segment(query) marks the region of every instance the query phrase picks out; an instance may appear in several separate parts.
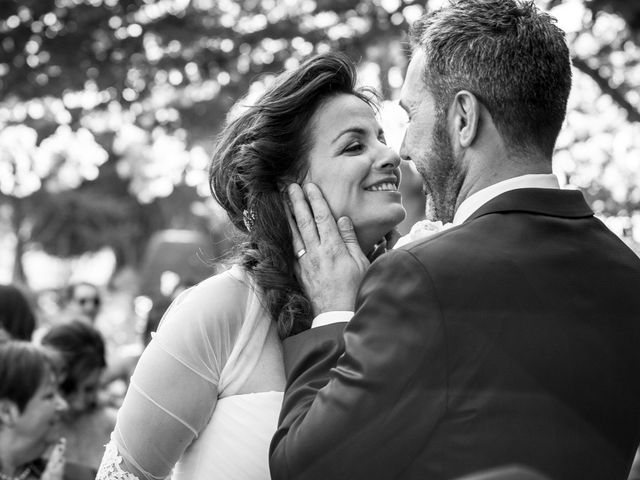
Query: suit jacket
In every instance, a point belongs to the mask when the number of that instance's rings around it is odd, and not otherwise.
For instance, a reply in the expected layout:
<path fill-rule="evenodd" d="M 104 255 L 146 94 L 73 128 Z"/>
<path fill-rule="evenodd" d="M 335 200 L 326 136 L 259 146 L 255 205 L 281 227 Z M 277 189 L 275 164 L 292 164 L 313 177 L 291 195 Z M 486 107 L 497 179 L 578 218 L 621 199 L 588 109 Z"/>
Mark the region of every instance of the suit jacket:
<path fill-rule="evenodd" d="M 505 193 L 485 204 L 463 224 L 384 255 L 372 264 L 359 290 L 352 321 L 314 329 L 287 339 L 284 344 L 288 382 L 278 429 L 271 445 L 270 462 L 273 479 L 448 479 L 512 463 L 530 467 L 556 480 L 625 480 L 640 439 L 640 259 L 595 217 L 579 191 L 523 188 Z"/>

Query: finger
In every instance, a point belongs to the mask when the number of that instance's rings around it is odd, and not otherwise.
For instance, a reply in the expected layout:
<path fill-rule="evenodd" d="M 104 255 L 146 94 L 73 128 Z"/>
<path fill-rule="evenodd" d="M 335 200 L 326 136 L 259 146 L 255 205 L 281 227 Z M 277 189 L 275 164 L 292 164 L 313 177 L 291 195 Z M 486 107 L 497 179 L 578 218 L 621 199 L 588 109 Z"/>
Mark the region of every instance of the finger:
<path fill-rule="evenodd" d="M 291 203 L 293 216 L 302 240 L 303 248 L 309 248 L 319 244 L 319 239 L 316 226 L 310 207 L 300 186 L 294 183 L 288 186 L 287 190 Z"/>
<path fill-rule="evenodd" d="M 292 242 L 293 252 L 296 253 L 305 248 L 305 246 L 292 213 L 291 208 L 287 202 L 284 203 L 285 212 L 289 225 L 292 236 Z"/>
<path fill-rule="evenodd" d="M 339 218 L 337 224 L 339 231 L 339 233 L 343 241 L 347 246 L 352 245 L 358 245 L 358 249 L 359 247 L 357 237 L 354 230 L 353 225 L 349 217 L 344 216 Z"/>
<path fill-rule="evenodd" d="M 387 242 L 387 249 L 392 249 L 401 237 L 402 236 L 400 232 L 399 232 L 397 228 L 392 229 L 386 236 L 385 234 L 385 238 Z"/>
<path fill-rule="evenodd" d="M 320 241 L 320 243 L 339 243 L 341 239 L 336 222 L 330 209 L 319 187 L 312 183 L 304 184 L 304 191 L 309 202 L 316 226 Z"/>
<path fill-rule="evenodd" d="M 387 243 L 386 239 L 383 238 L 379 243 L 375 245 L 373 250 L 371 253 L 367 253 L 366 256 L 370 263 L 371 262 L 372 262 L 380 256 L 387 251 Z"/>
<path fill-rule="evenodd" d="M 361 249 L 352 223 L 349 217 L 342 216 L 338 220 L 337 225 L 340 236 L 351 256 L 353 258 L 361 262 L 368 263 L 365 255 Z"/>
<path fill-rule="evenodd" d="M 302 280 L 302 271 L 299 263 L 297 261 L 293 266 L 294 270 L 294 274 L 300 285 L 304 288 L 303 286 L 304 284 Z"/>

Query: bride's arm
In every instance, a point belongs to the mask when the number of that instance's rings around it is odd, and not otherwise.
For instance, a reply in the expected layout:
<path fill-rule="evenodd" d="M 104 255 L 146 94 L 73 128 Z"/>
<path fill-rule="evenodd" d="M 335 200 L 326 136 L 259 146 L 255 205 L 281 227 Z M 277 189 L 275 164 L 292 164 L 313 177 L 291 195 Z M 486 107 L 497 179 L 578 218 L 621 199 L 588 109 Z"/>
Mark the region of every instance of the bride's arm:
<path fill-rule="evenodd" d="M 205 426 L 215 406 L 217 395 L 217 387 L 161 348 L 157 342 L 152 342 L 145 352 L 133 377 L 124 402 L 118 414 L 118 418 L 109 449 L 106 453 L 97 479 L 115 479 L 116 465 L 123 471 L 132 473 L 139 479 L 161 479 L 167 477 L 187 447 Z"/>
<path fill-rule="evenodd" d="M 217 400 L 219 374 L 230 352 L 241 322 L 242 311 L 237 302 L 238 293 L 228 289 L 228 279 L 215 286 L 208 283 L 208 288 L 197 287 L 183 298 L 179 298 L 166 314 L 159 330 L 140 358 L 123 404 L 118 413 L 117 423 L 96 480 L 133 480 L 125 471 L 141 479 L 155 480 L 167 477 L 175 464 L 209 421 Z"/>

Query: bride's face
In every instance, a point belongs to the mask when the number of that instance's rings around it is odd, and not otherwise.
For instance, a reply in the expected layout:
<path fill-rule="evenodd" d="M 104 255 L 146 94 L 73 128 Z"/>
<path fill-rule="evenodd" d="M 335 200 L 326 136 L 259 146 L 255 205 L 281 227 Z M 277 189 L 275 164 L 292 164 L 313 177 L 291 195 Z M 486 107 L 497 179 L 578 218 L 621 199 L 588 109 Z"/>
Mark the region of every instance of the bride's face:
<path fill-rule="evenodd" d="M 346 216 L 351 218 L 361 246 L 365 252 L 403 220 L 406 214 L 401 201 L 401 195 L 398 189 L 400 182 L 400 157 L 386 144 L 383 132 L 375 117 L 375 113 L 369 105 L 354 95 L 339 94 L 324 102 L 315 113 L 311 120 L 312 144 L 308 160 L 308 173 L 305 181 L 317 184 L 322 191 L 335 218 Z"/>

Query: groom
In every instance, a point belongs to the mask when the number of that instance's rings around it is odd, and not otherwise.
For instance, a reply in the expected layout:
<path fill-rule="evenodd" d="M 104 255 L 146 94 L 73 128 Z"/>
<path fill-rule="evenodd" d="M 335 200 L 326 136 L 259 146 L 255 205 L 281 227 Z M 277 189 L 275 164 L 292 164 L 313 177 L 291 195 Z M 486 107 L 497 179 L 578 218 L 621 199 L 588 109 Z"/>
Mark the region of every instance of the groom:
<path fill-rule="evenodd" d="M 303 270 L 315 269 L 315 283 L 305 285 L 317 313 L 313 328 L 284 342 L 288 381 L 279 427 L 271 446 L 271 470 L 273 479 L 448 479 L 516 463 L 558 480 L 625 480 L 640 437 L 640 260 L 595 217 L 578 190 L 560 190 L 550 166 L 555 141 L 563 122 L 571 80 L 569 53 L 563 35 L 550 16 L 518 0 L 460 0 L 419 20 L 412 31 L 413 53 L 400 99 L 411 120 L 400 153 L 404 159 L 413 161 L 424 179 L 425 192 L 439 219 L 455 227 L 383 255 L 371 265 L 358 291 L 353 318 L 349 320 L 348 285 L 327 272 L 355 268 L 350 252 L 353 235 L 339 220 L 346 247 L 335 226 L 318 224 L 318 232 L 334 231 L 320 247 L 334 253 L 326 259 L 309 245 L 299 264 Z M 303 239 L 318 222 L 332 222 L 317 187 L 305 185 L 306 200 L 297 184 L 288 189 Z"/>

